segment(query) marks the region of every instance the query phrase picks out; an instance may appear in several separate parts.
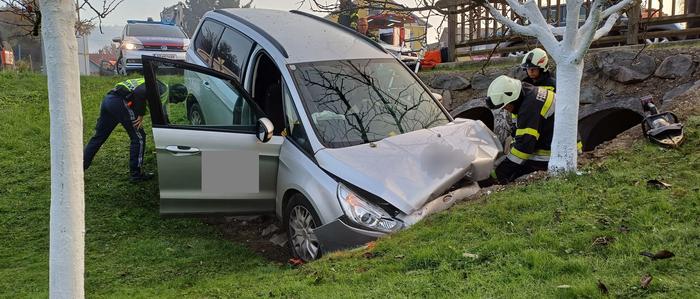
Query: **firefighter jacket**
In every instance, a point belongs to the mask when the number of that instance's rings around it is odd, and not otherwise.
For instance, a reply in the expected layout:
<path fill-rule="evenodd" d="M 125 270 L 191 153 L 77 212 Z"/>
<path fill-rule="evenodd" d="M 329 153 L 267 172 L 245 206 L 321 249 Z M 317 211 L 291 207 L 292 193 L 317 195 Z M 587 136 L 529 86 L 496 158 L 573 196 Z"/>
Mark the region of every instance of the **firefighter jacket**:
<path fill-rule="evenodd" d="M 521 93 L 519 99 L 514 102 L 515 107 L 514 114 L 517 114 L 517 123 L 515 129 L 514 140 L 507 158 L 511 161 L 517 164 L 521 164 L 528 160 L 547 162 L 549 159 L 554 123 L 554 117 L 555 93 L 546 89 L 531 85 L 527 83 L 523 83 Z"/>
<path fill-rule="evenodd" d="M 556 81 L 549 71 L 544 71 L 540 70 L 542 71 L 539 79 L 535 80 L 528 77 L 522 80 L 524 82 L 531 84 L 535 86 L 542 87 L 546 89 L 551 91 L 556 92 Z"/>

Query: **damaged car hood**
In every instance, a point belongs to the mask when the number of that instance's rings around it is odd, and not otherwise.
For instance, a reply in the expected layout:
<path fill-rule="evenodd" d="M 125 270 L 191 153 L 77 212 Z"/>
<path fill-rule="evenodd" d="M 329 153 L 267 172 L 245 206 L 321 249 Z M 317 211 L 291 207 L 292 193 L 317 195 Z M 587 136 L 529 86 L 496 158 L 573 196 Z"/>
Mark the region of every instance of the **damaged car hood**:
<path fill-rule="evenodd" d="M 462 178 L 466 176 L 475 181 L 487 178 L 493 167 L 493 162 L 501 149 L 496 137 L 481 121 L 457 119 L 447 125 L 415 131 L 387 138 L 371 143 L 342 148 L 327 148 L 316 152 L 316 158 L 320 167 L 347 182 L 380 197 L 404 213 L 408 214 L 422 207 L 427 201 L 440 195 Z"/>

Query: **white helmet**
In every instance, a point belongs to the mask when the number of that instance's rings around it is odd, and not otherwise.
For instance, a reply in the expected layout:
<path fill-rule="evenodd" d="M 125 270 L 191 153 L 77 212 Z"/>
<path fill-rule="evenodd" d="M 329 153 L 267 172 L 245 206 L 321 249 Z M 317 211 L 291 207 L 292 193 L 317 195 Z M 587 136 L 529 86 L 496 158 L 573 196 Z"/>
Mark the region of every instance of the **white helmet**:
<path fill-rule="evenodd" d="M 536 48 L 526 53 L 522 60 L 521 66 L 525 68 L 537 67 L 547 70 L 548 58 L 547 53 L 543 50 L 539 48 Z"/>
<path fill-rule="evenodd" d="M 504 75 L 501 75 L 492 81 L 488 88 L 486 103 L 490 109 L 498 109 L 511 102 L 515 101 L 520 95 L 522 86 L 521 81 L 515 79 Z"/>

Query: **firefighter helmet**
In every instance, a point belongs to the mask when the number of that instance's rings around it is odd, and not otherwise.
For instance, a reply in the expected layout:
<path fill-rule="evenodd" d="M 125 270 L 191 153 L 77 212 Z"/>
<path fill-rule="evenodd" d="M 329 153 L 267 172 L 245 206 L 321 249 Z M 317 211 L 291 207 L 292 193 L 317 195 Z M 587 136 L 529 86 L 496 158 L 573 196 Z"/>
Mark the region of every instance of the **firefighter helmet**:
<path fill-rule="evenodd" d="M 521 81 L 515 79 L 504 75 L 501 75 L 492 81 L 488 88 L 486 103 L 490 109 L 496 109 L 501 108 L 505 105 L 514 101 L 520 96 L 522 86 Z"/>
<path fill-rule="evenodd" d="M 547 53 L 543 50 L 539 48 L 536 48 L 526 53 L 522 60 L 521 66 L 524 68 L 529 68 L 538 67 L 546 71 L 547 70 L 548 58 Z"/>

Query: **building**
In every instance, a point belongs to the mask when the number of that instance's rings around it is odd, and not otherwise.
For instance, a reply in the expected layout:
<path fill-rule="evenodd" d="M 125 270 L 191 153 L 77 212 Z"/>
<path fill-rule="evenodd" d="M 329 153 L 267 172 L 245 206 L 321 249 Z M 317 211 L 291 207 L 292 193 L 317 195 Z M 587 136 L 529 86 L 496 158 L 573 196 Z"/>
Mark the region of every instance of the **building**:
<path fill-rule="evenodd" d="M 353 18 L 352 28 L 356 29 L 356 20 L 360 18 L 367 18 L 370 33 L 374 36 L 389 44 L 396 46 L 401 46 L 406 41 L 406 45 L 413 50 L 420 50 L 424 46 L 420 43 L 425 40 L 427 29 L 431 27 L 427 22 L 420 17 L 412 13 L 396 11 L 391 8 L 402 8 L 404 6 L 393 1 L 382 2 L 373 4 L 382 7 L 362 8 L 369 6 L 366 0 L 356 0 L 351 3 L 356 7 L 360 7 Z M 339 19 L 339 14 L 333 13 L 325 17 L 337 23 Z"/>

